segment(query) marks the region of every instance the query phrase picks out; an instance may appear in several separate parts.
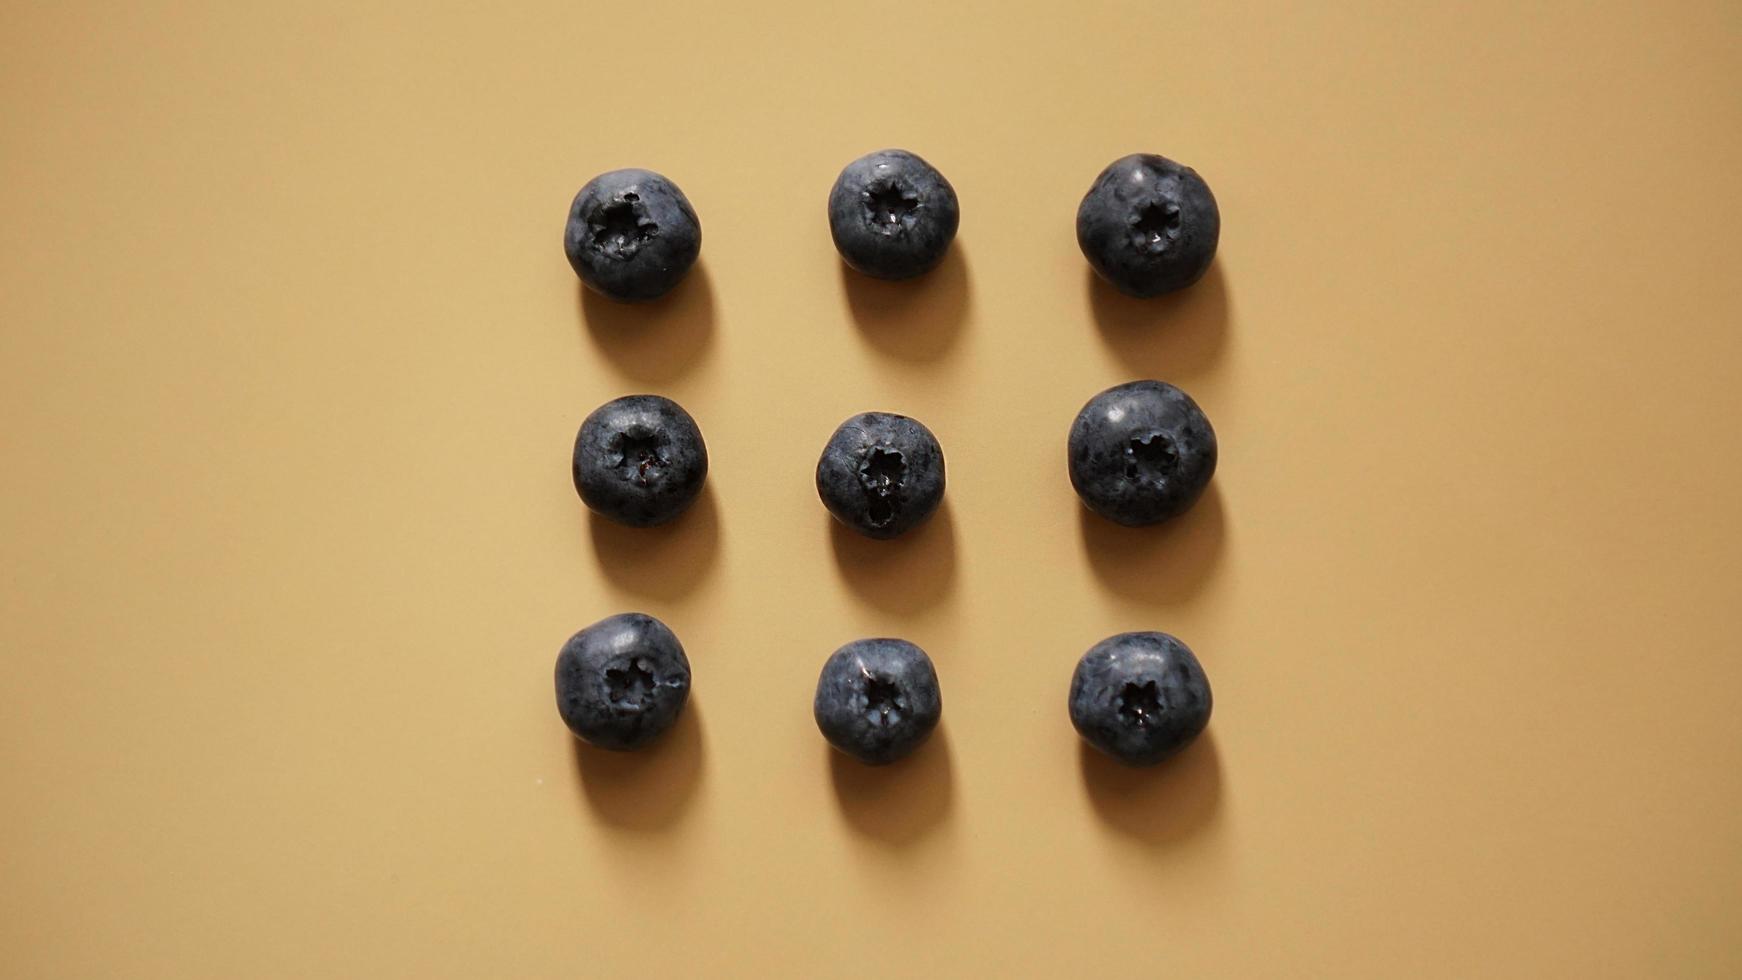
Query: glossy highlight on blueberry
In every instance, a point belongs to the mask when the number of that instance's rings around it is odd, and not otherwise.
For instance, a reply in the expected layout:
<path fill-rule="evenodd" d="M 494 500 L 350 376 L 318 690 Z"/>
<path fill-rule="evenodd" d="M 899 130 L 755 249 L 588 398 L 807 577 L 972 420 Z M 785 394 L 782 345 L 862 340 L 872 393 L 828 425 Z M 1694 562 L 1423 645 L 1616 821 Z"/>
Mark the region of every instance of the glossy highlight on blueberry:
<path fill-rule="evenodd" d="M 1165 382 L 1146 380 L 1121 384 L 1095 395 L 1073 420 L 1068 439 L 1068 469 L 1071 483 L 1084 504 L 1096 513 L 1121 525 L 1138 526 L 1158 523 L 1184 512 L 1200 497 L 1214 473 L 1219 455 L 1215 434 L 1205 414 L 1185 392 Z"/>
<path fill-rule="evenodd" d="M 660 174 L 640 169 L 621 169 L 601 174 L 584 185 L 572 201 L 564 233 L 565 253 L 578 276 L 589 287 L 613 299 L 626 301 L 649 300 L 664 294 L 680 282 L 699 256 L 701 237 L 699 219 L 687 198 L 677 186 Z"/>
<path fill-rule="evenodd" d="M 945 490 L 945 467 L 941 446 L 927 427 L 911 417 L 883 412 L 865 412 L 847 419 L 834 431 L 817 464 L 816 483 L 819 497 L 836 520 L 873 539 L 891 539 L 925 522 L 937 510 Z"/>
<path fill-rule="evenodd" d="M 1176 638 L 1163 632 L 1132 632 L 1115 635 L 1096 644 L 1081 658 L 1072 677 L 1068 705 L 1071 722 L 1084 739 L 1100 751 L 1130 766 L 1152 765 L 1184 749 L 1206 728 L 1211 714 L 1212 698 L 1209 682 L 1192 650 Z"/>
<path fill-rule="evenodd" d="M 953 187 L 935 168 L 914 153 L 899 149 L 884 149 L 856 159 L 845 167 L 833 185 L 828 202 L 829 228 L 838 251 L 850 268 L 879 279 L 903 279 L 917 276 L 936 266 L 943 258 L 959 226 L 959 205 Z"/>
<path fill-rule="evenodd" d="M 658 395 L 632 395 L 618 398 L 595 409 L 581 424 L 574 447 L 572 473 L 577 491 L 588 508 L 613 521 L 632 527 L 649 527 L 672 521 L 693 503 L 701 491 L 708 469 L 707 449 L 694 419 L 677 403 Z"/>
<path fill-rule="evenodd" d="M 834 747 L 869 765 L 887 764 L 909 754 L 928 738 L 941 718 L 941 695 L 935 669 L 924 651 L 908 641 L 891 638 L 870 638 L 847 643 L 828 658 L 821 671 L 813 705 L 814 717 L 823 735 Z"/>
<path fill-rule="evenodd" d="M 1150 297 L 1182 289 L 1196 282 L 1209 269 L 1218 245 L 1220 225 L 1219 209 L 1209 187 L 1194 170 L 1155 154 L 1133 154 L 1112 162 L 1098 176 L 1079 206 L 1076 225 L 1079 246 L 1095 272 L 1120 291 L 1135 297 Z"/>
<path fill-rule="evenodd" d="M 653 617 L 638 612 L 613 615 L 574 634 L 561 649 L 556 662 L 555 686 L 559 715 L 575 737 L 601 748 L 620 751 L 638 749 L 653 742 L 676 722 L 687 701 L 691 679 L 689 663 L 680 642 L 667 626 Z"/>

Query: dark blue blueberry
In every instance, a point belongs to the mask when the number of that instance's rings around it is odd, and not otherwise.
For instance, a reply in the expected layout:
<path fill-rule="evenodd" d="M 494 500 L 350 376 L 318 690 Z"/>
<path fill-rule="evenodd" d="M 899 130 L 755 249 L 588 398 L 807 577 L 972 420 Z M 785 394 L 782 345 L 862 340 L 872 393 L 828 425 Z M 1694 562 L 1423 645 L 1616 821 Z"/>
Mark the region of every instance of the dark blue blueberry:
<path fill-rule="evenodd" d="M 852 416 L 837 428 L 824 448 L 816 469 L 816 485 L 821 500 L 834 517 L 860 533 L 875 539 L 891 539 L 923 523 L 935 512 L 943 496 L 945 484 L 944 459 L 940 445 L 928 428 L 912 418 L 890 413 L 870 412 Z"/>
<path fill-rule="evenodd" d="M 1219 239 L 1220 213 L 1209 187 L 1194 170 L 1155 154 L 1133 154 L 1115 161 L 1102 171 L 1078 207 L 1077 241 L 1090 264 L 1100 276 L 1127 295 L 1149 297 L 1185 288 L 1200 279 L 1212 263 Z"/>
<path fill-rule="evenodd" d="M 890 763 L 910 753 L 928 738 L 941 717 L 941 697 L 937 676 L 929 657 L 917 646 L 901 639 L 877 638 L 856 640 L 838 649 L 824 664 L 818 683 L 813 708 L 818 728 L 832 745 L 862 762 L 874 765 Z"/>
<path fill-rule="evenodd" d="M 950 183 L 925 160 L 906 150 L 886 149 L 858 158 L 845 167 L 831 189 L 828 204 L 830 228 L 837 249 L 849 267 L 878 279 L 904 279 L 922 274 L 939 264 L 955 235 L 960 221 L 957 197 Z"/>
<path fill-rule="evenodd" d="M 679 187 L 658 173 L 639 169 L 623 169 L 600 174 L 582 187 L 571 204 L 564 236 L 565 251 L 573 268 L 586 285 L 617 300 L 648 300 L 662 295 L 678 283 L 694 263 L 700 251 L 701 233 L 698 217 Z"/>
<path fill-rule="evenodd" d="M 687 700 L 691 679 L 688 659 L 675 634 L 659 620 L 641 613 L 624 613 L 607 618 L 576 633 L 563 647 L 556 661 L 555 685 L 558 708 L 563 721 L 575 736 L 602 749 L 635 750 L 652 742 L 675 723 Z"/>
<path fill-rule="evenodd" d="M 1073 675 L 1069 697 L 1069 712 L 1073 725 L 1086 741 L 1111 757 L 1132 766 L 1152 765 L 1182 750 L 1204 730 L 1211 715 L 1212 699 L 1209 682 L 1193 652 L 1177 638 L 1162 632 L 1132 632 L 1115 635 L 1096 644 L 1080 660 Z"/>
<path fill-rule="evenodd" d="M 1073 421 L 1068 440 L 1068 466 L 1071 483 L 1084 504 L 1096 513 L 1123 526 L 1155 524 L 1184 512 L 1199 498 L 1215 471 L 1218 453 L 1215 434 L 1206 416 L 1188 395 L 1168 383 L 1145 380 L 1115 386 L 1091 398 Z"/>
<path fill-rule="evenodd" d="M 594 410 L 582 423 L 574 447 L 572 473 L 576 489 L 587 506 L 612 521 L 634 527 L 647 527 L 669 522 L 690 506 L 700 493 L 708 470 L 708 452 L 694 419 L 674 401 L 657 395 L 632 395 L 613 400 Z"/>

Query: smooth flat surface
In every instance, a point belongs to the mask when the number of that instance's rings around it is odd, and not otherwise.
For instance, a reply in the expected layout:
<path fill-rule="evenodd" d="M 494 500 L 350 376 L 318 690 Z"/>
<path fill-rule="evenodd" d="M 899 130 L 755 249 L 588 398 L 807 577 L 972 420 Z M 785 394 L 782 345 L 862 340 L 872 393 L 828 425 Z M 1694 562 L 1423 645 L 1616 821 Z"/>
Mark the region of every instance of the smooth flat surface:
<path fill-rule="evenodd" d="M 1154 976 L 1735 976 L 1742 973 L 1742 512 L 1742 60 L 1735 4 L 1371 5 L 887 8 L 544 3 L 470 13 L 423 4 L 0 5 L 0 974 L 10 977 Z M 1144 375 L 1179 382 L 1207 408 L 1224 450 L 1213 493 L 1174 527 L 1132 534 L 1083 516 L 1063 473 L 1066 426 L 1094 391 Z M 1076 203 L 1103 164 L 1143 149 L 1198 167 L 1220 198 L 1225 234 L 1211 277 L 1177 300 L 1127 303 L 1091 283 L 1071 230 Z M 1082 754 L 1064 712 L 1075 657 L 1113 631 L 1169 629 L 1199 651 L 1217 695 L 1210 737 L 1164 770 L 1129 774 Z M 551 664 L 571 631 L 624 608 L 658 614 L 681 635 L 695 667 L 694 707 L 670 743 L 639 759 L 578 753 L 554 712 Z M 714 456 L 707 498 L 669 531 L 636 534 L 589 521 L 568 482 L 570 440 L 592 406 L 634 390 L 670 394 L 697 415 Z M 558 243 L 568 199 L 596 171 L 635 164 L 668 173 L 703 219 L 703 264 L 668 304 L 627 309 L 581 296 Z M 889 288 L 842 273 L 823 221 L 826 190 L 846 160 L 887 144 L 914 148 L 953 180 L 964 214 L 951 260 L 927 280 Z M 914 539 L 878 546 L 833 530 L 810 485 L 816 455 L 836 422 L 865 408 L 913 413 L 938 433 L 950 461 L 947 509 Z M 941 736 L 900 768 L 869 772 L 830 757 L 809 716 L 817 669 L 838 643 L 876 633 L 906 636 L 932 652 L 945 692 Z"/>

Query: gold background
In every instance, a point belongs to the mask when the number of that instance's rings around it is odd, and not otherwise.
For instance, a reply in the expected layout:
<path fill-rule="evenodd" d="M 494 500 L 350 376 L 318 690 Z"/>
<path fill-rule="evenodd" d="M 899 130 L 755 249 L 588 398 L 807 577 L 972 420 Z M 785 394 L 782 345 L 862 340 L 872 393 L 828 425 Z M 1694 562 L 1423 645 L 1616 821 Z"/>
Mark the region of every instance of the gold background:
<path fill-rule="evenodd" d="M 1208 5 L 836 6 L 793 1 L 761 4 L 3 4 L 0 10 L 0 970 L 10 977 L 1142 976 L 1734 976 L 1742 972 L 1742 513 L 1742 9 L 1733 3 Z M 1172 527 L 1135 534 L 1083 517 L 1063 472 L 1072 413 L 1104 386 L 1146 375 L 1181 383 L 1213 418 L 1224 453 L 1210 496 Z M 1092 282 L 1073 238 L 1074 207 L 1102 165 L 1144 149 L 1196 166 L 1220 198 L 1225 232 L 1213 274 L 1177 299 L 1126 302 Z M 1099 637 L 1138 627 L 1174 631 L 1199 651 L 1217 695 L 1209 737 L 1164 770 L 1129 774 L 1082 754 L 1063 707 L 1073 661 Z M 555 714 L 550 668 L 570 632 L 626 608 L 669 621 L 694 662 L 693 706 L 669 743 L 640 758 L 579 754 Z M 570 441 L 587 410 L 634 390 L 670 394 L 697 415 L 714 457 L 707 496 L 675 527 L 637 534 L 590 521 L 569 484 Z M 669 303 L 629 309 L 582 296 L 559 246 L 567 202 L 590 175 L 631 164 L 670 174 L 702 215 L 703 261 Z M 926 280 L 890 288 L 842 274 L 823 217 L 827 187 L 851 157 L 890 144 L 916 149 L 956 184 L 964 217 L 950 261 Z M 811 486 L 815 455 L 840 419 L 865 408 L 913 413 L 938 433 L 950 461 L 947 509 L 913 539 L 880 546 L 834 531 Z M 838 643 L 876 633 L 910 637 L 935 657 L 947 707 L 938 738 L 900 768 L 871 772 L 832 760 L 809 715 L 817 668 Z"/>

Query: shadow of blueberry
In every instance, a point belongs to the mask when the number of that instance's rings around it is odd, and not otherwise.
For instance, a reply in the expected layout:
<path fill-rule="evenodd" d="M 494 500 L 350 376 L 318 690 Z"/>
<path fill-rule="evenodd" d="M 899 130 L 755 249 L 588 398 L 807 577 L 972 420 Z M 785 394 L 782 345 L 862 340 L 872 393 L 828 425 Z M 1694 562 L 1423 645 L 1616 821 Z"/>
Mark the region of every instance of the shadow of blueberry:
<path fill-rule="evenodd" d="M 596 561 L 606 578 L 629 593 L 670 601 L 687 595 L 712 573 L 717 563 L 720 533 L 718 508 L 711 485 L 706 485 L 691 507 L 670 523 L 650 528 L 629 528 L 588 511 L 588 527 Z"/>
<path fill-rule="evenodd" d="M 869 766 L 824 743 L 837 802 L 845 821 L 860 835 L 891 845 L 905 845 L 915 842 L 948 819 L 953 803 L 953 769 L 946 722 L 941 722 L 928 739 L 910 755 L 887 765 Z"/>
<path fill-rule="evenodd" d="M 655 831 L 675 824 L 687 810 L 701 781 L 705 751 L 699 705 L 692 695 L 673 727 L 657 742 L 636 751 L 622 752 L 596 748 L 564 733 L 572 743 L 580 788 L 589 808 L 606 823 L 639 831 Z"/>
<path fill-rule="evenodd" d="M 866 538 L 825 513 L 838 573 L 856 593 L 873 605 L 894 613 L 915 613 L 947 600 L 953 594 L 956 569 L 955 528 L 947 495 L 927 522 L 899 538 L 885 541 Z"/>
<path fill-rule="evenodd" d="M 850 313 L 864 341 L 880 353 L 909 362 L 940 361 L 950 353 L 962 334 L 970 304 L 970 286 L 962 244 L 957 241 L 936 268 L 913 280 L 889 281 L 872 278 L 840 264 L 842 286 Z"/>
<path fill-rule="evenodd" d="M 1123 295 L 1090 270 L 1085 270 L 1085 290 L 1090 310 L 1101 339 L 1135 377 L 1152 377 L 1178 381 L 1205 372 L 1217 362 L 1225 345 L 1230 316 L 1222 264 L 1218 260 L 1199 282 L 1181 291 L 1147 299 Z"/>
<path fill-rule="evenodd" d="M 1156 846 L 1180 840 L 1200 832 L 1215 821 L 1220 804 L 1221 782 L 1220 760 L 1212 732 L 1208 729 L 1178 755 L 1151 767 L 1131 767 L 1116 761 L 1084 742 L 1079 746 L 1083 785 L 1096 812 L 1107 825 L 1123 834 Z"/>
<path fill-rule="evenodd" d="M 1097 581 L 1112 592 L 1131 598 L 1162 604 L 1176 603 L 1195 595 L 1212 575 L 1224 549 L 1226 536 L 1225 509 L 1214 479 L 1190 510 L 1161 524 L 1143 527 L 1123 527 L 1078 506 L 1084 556 Z"/>
<path fill-rule="evenodd" d="M 579 310 L 591 342 L 623 376 L 637 381 L 650 382 L 669 381 L 687 372 L 709 353 L 715 328 L 715 313 L 712 289 L 705 262 L 701 260 L 677 286 L 660 298 L 646 302 L 624 303 L 609 299 L 577 282 Z"/>

